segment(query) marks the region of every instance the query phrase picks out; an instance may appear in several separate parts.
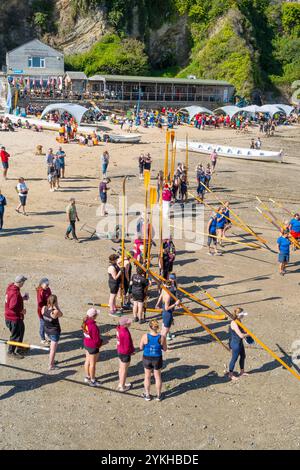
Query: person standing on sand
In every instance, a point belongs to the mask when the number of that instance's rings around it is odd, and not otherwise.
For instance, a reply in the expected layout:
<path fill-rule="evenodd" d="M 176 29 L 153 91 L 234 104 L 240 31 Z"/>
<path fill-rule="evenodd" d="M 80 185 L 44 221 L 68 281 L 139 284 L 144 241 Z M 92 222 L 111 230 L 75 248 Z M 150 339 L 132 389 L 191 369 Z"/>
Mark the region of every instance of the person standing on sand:
<path fill-rule="evenodd" d="M 208 254 L 212 256 L 213 254 L 217 255 L 221 255 L 220 254 L 217 249 L 217 237 L 216 233 L 217 227 L 217 216 L 219 215 L 213 212 L 209 220 L 207 227 L 208 236 L 208 240 L 207 244 L 209 249 Z M 214 246 L 214 252 L 215 253 L 211 252 L 211 244 L 215 245 Z"/>
<path fill-rule="evenodd" d="M 150 401 L 152 398 L 150 394 L 151 378 L 152 371 L 154 372 L 155 384 L 157 393 L 156 400 L 161 402 L 162 396 L 162 385 L 161 370 L 163 366 L 163 359 L 162 352 L 167 350 L 166 339 L 159 332 L 159 324 L 157 320 L 151 320 L 149 323 L 149 332 L 143 335 L 140 342 L 140 350 L 143 351 L 143 362 L 145 375 L 144 384 L 144 392 L 142 396 L 146 401 Z"/>
<path fill-rule="evenodd" d="M 49 280 L 46 278 L 42 278 L 39 283 L 39 284 L 36 289 L 37 301 L 37 311 L 40 323 L 40 327 L 39 331 L 41 342 L 41 344 L 46 345 L 50 344 L 49 343 L 45 336 L 45 328 L 44 321 L 42 313 L 42 308 L 46 306 L 47 305 L 47 301 L 51 294 L 52 294 L 51 290 L 49 286 Z"/>
<path fill-rule="evenodd" d="M 26 313 L 26 309 L 24 307 L 24 300 L 28 300 L 30 298 L 26 292 L 23 296 L 20 291 L 27 279 L 24 275 L 18 275 L 15 279 L 15 281 L 7 287 L 5 301 L 5 322 L 7 327 L 10 331 L 10 341 L 23 342 L 25 330 L 24 317 Z M 23 355 L 24 349 L 9 345 L 7 354 L 19 359 L 24 359 Z"/>
<path fill-rule="evenodd" d="M 56 156 L 58 157 L 60 164 L 61 174 L 61 178 L 64 179 L 65 177 L 65 161 L 66 155 L 64 151 L 60 145 L 58 152 L 57 150 Z"/>
<path fill-rule="evenodd" d="M 4 146 L 2 146 L 0 152 L 0 156 L 2 164 L 3 170 L 3 177 L 6 181 L 7 179 L 7 174 L 9 166 L 9 161 L 10 155 L 6 150 Z"/>
<path fill-rule="evenodd" d="M 159 308 L 161 301 L 162 303 L 162 316 L 163 326 L 161 331 L 161 335 L 170 341 L 175 337 L 170 334 L 170 330 L 172 325 L 173 325 L 174 321 L 173 313 L 175 308 L 179 305 L 180 301 L 178 300 L 174 302 L 174 301 L 169 293 L 163 289 L 162 290 L 156 305 L 155 308 Z M 169 280 L 162 284 L 170 290 L 172 284 Z"/>
<path fill-rule="evenodd" d="M 22 207 L 23 215 L 27 216 L 26 210 L 25 209 L 27 201 L 27 197 L 29 189 L 28 188 L 23 177 L 20 177 L 18 181 L 19 181 L 16 187 L 16 191 L 18 192 L 20 204 L 19 205 L 16 209 L 16 212 L 20 213 L 20 210 Z"/>
<path fill-rule="evenodd" d="M 284 230 L 281 236 L 277 239 L 277 243 L 279 251 L 278 259 L 279 263 L 279 272 L 281 276 L 284 276 L 286 272 L 286 266 L 290 259 L 290 250 L 291 242 L 289 238 L 289 232 L 288 230 Z"/>
<path fill-rule="evenodd" d="M 241 323 L 241 319 L 248 314 L 241 308 L 236 308 L 233 313 L 234 320 L 231 321 L 229 329 L 229 333 L 230 337 L 229 341 L 229 345 L 232 352 L 232 357 L 229 366 L 229 370 L 228 377 L 232 380 L 239 380 L 233 373 L 236 362 L 240 358 L 239 364 L 240 366 L 240 377 L 244 375 L 248 375 L 244 370 L 245 359 L 246 357 L 243 339 L 247 337 L 247 335 L 243 329 L 236 323 L 238 319 Z"/>
<path fill-rule="evenodd" d="M 59 319 L 64 315 L 59 308 L 58 303 L 57 296 L 51 294 L 47 300 L 47 305 L 42 308 L 41 312 L 44 322 L 44 328 L 45 334 L 47 334 L 50 340 L 49 368 L 49 371 L 55 370 L 57 368 L 55 365 L 55 356 L 57 349 L 58 343 L 60 338 L 61 330 Z"/>
<path fill-rule="evenodd" d="M 3 221 L 5 209 L 5 207 L 7 204 L 7 203 L 6 199 L 4 195 L 3 196 L 0 189 L 0 230 L 2 230 L 3 226 Z"/>
<path fill-rule="evenodd" d="M 68 205 L 66 209 L 67 217 L 69 224 L 65 235 L 65 239 L 69 239 L 69 236 L 72 231 L 72 236 L 74 241 L 79 242 L 79 241 L 76 234 L 76 227 L 75 225 L 77 220 L 79 223 L 79 218 L 78 216 L 74 198 L 70 198 L 70 204 Z"/>
<path fill-rule="evenodd" d="M 102 165 L 102 173 L 104 178 L 106 178 L 107 174 L 107 169 L 109 164 L 109 160 L 110 158 L 109 154 L 107 150 L 105 150 L 102 155 L 101 161 Z"/>
<path fill-rule="evenodd" d="M 101 338 L 99 329 L 96 323 L 96 319 L 100 312 L 94 308 L 90 308 L 87 312 L 86 316 L 83 320 L 81 327 L 83 331 L 83 335 L 84 337 L 83 341 L 84 347 L 86 354 L 85 365 L 84 363 L 85 375 L 84 382 L 92 387 L 100 387 L 100 383 L 96 380 L 95 376 L 96 372 L 96 364 L 98 360 L 99 356 L 99 352 L 100 348 L 103 343 Z"/>
<path fill-rule="evenodd" d="M 130 282 L 133 302 L 133 317 L 135 322 L 139 322 L 141 324 L 145 323 L 144 316 L 144 303 L 146 295 L 146 291 L 149 284 L 149 280 L 146 277 L 145 273 L 141 267 L 136 267 L 136 274 L 133 275 Z"/>
<path fill-rule="evenodd" d="M 106 212 L 107 196 L 107 192 L 110 188 L 108 186 L 110 179 L 109 178 L 105 178 L 100 182 L 99 189 L 99 195 L 101 202 L 100 212 L 100 216 L 104 216 L 108 215 L 108 212 Z"/>
<path fill-rule="evenodd" d="M 217 162 L 218 155 L 217 154 L 216 149 L 214 149 L 210 156 L 211 163 L 212 169 L 212 173 L 216 172 L 215 171 L 216 166 Z"/>
<path fill-rule="evenodd" d="M 117 338 L 117 349 L 119 360 L 119 384 L 117 390 L 121 392 L 127 392 L 132 387 L 132 383 L 126 383 L 128 371 L 129 366 L 131 361 L 131 357 L 135 352 L 135 350 L 129 328 L 132 322 L 130 318 L 124 317 L 119 319 L 119 323 L 116 334 Z"/>
<path fill-rule="evenodd" d="M 109 256 L 108 278 L 108 282 L 110 291 L 109 302 L 108 301 L 110 312 L 109 310 L 109 315 L 117 317 L 121 315 L 121 313 L 117 312 L 116 301 L 118 292 L 119 292 L 121 281 L 122 270 L 118 265 L 118 261 L 119 257 L 116 253 Z"/>

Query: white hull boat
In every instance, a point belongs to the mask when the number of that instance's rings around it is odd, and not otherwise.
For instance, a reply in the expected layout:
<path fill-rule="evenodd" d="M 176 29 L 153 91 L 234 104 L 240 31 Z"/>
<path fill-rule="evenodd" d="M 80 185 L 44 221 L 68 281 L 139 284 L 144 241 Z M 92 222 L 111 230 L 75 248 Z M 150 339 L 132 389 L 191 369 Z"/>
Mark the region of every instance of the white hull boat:
<path fill-rule="evenodd" d="M 60 127 L 61 127 L 59 123 L 56 123 L 52 121 L 48 121 L 41 119 L 35 118 L 23 117 L 19 115 L 7 114 L 5 114 L 5 117 L 8 117 L 13 123 L 17 123 L 20 119 L 23 126 L 27 120 L 30 125 L 42 126 L 43 129 L 47 130 L 58 131 Z M 78 126 L 77 131 L 78 133 L 87 134 L 91 134 L 93 130 L 90 128 L 83 126 Z"/>
<path fill-rule="evenodd" d="M 141 135 L 137 134 L 129 134 L 125 135 L 121 134 L 109 134 L 109 135 L 111 142 L 118 143 L 139 143 L 141 139 Z"/>
<path fill-rule="evenodd" d="M 192 142 L 188 142 L 188 150 L 192 152 L 207 154 L 211 154 L 214 149 L 219 157 L 225 157 L 229 158 L 250 160 L 266 162 L 272 162 L 283 163 L 283 151 L 281 150 L 277 152 L 265 150 L 261 150 L 239 147 L 234 147 L 216 144 L 206 143 Z M 186 141 L 177 141 L 176 145 L 178 149 L 185 150 L 186 148 Z"/>

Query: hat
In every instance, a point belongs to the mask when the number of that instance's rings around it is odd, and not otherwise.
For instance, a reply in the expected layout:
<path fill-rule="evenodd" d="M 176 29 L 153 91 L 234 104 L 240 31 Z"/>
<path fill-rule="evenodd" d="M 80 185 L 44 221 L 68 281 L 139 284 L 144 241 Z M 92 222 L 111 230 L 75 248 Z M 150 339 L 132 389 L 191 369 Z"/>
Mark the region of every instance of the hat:
<path fill-rule="evenodd" d="M 23 275 L 18 275 L 17 277 L 16 275 L 15 282 L 15 283 L 19 283 L 24 282 L 28 279 Z"/>
<path fill-rule="evenodd" d="M 50 283 L 48 279 L 49 278 L 42 278 L 40 281 L 39 285 L 40 283 L 40 285 L 45 284 L 49 285 Z"/>
<path fill-rule="evenodd" d="M 238 318 L 240 318 L 248 315 L 248 313 L 243 310 L 243 311 L 237 314 Z"/>
<path fill-rule="evenodd" d="M 95 316 L 96 315 L 100 314 L 100 310 L 98 310 L 94 308 L 90 308 L 87 312 L 87 314 L 86 312 L 87 317 L 91 318 Z"/>
<path fill-rule="evenodd" d="M 122 326 L 130 325 L 132 322 L 132 320 L 130 318 L 126 317 L 121 317 L 119 321 L 119 325 Z"/>

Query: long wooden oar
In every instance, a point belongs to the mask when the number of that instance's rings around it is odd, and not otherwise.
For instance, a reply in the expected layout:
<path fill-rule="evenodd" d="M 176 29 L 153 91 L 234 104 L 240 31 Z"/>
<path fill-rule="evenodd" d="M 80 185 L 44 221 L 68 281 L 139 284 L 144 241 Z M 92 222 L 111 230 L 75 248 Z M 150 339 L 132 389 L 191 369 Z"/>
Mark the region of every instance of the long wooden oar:
<path fill-rule="evenodd" d="M 169 145 L 171 137 L 171 132 L 167 131 L 169 130 L 167 128 L 166 135 L 166 142 L 165 151 L 164 170 L 164 180 L 167 181 L 168 179 L 169 169 Z"/>
<path fill-rule="evenodd" d="M 262 248 L 261 245 L 256 244 L 254 243 L 250 243 L 238 241 L 230 238 L 224 237 L 222 237 L 222 241 L 225 241 L 233 243 L 245 245 L 251 248 L 256 249 L 260 249 Z M 208 237 L 211 237 L 215 239 L 219 239 L 219 237 L 205 232 L 200 231 L 196 231 L 192 233 L 194 233 L 204 235 Z M 176 226 L 172 225 L 170 225 L 170 227 L 177 228 Z"/>
<path fill-rule="evenodd" d="M 274 221 L 268 216 L 265 214 L 257 207 L 256 208 L 263 216 L 263 217 L 274 225 L 279 231 L 286 230 L 287 226 L 270 211 L 268 210 L 268 206 L 266 206 L 257 196 L 257 198 L 263 206 L 272 216 L 274 220 Z M 290 234 L 289 233 L 289 238 L 292 243 L 296 248 L 300 249 L 300 243 Z"/>
<path fill-rule="evenodd" d="M 223 310 L 226 315 L 237 323 L 248 335 L 252 337 L 254 341 L 258 343 L 264 349 L 278 362 L 284 367 L 293 375 L 299 380 L 300 380 L 300 375 L 297 373 L 290 367 L 280 358 L 264 343 L 257 337 L 243 324 L 238 320 L 236 320 L 230 311 L 219 302 L 204 289 L 203 288 L 199 286 L 199 287 L 203 293 L 205 293 L 210 300 L 214 302 L 217 306 Z"/>
<path fill-rule="evenodd" d="M 189 164 L 189 156 L 188 139 L 188 134 L 186 134 L 186 140 L 185 157 L 185 164 L 186 168 L 187 182 L 188 184 L 188 180 Z"/>
<path fill-rule="evenodd" d="M 148 196 L 150 181 L 150 171 L 148 170 L 144 170 L 144 187 L 145 191 L 144 210 L 144 233 L 143 256 L 143 260 L 145 260 L 147 255 L 146 248 L 146 237 L 148 225 Z"/>
<path fill-rule="evenodd" d="M 184 310 L 186 315 L 193 317 L 207 332 L 228 351 L 230 351 L 228 347 L 219 339 L 217 335 L 210 330 L 204 323 L 200 321 L 198 317 L 196 317 L 180 300 L 179 304 L 183 310 Z M 177 302 L 179 299 L 171 292 L 170 292 L 168 288 L 162 284 L 161 283 L 161 288 L 164 290 Z M 134 263 L 146 272 L 146 270 L 137 260 L 133 258 L 131 254 L 130 255 Z M 158 279 L 161 277 L 157 275 L 157 274 L 150 270 L 149 269 L 149 273 L 154 279 Z M 166 281 L 165 278 L 164 281 Z"/>
<path fill-rule="evenodd" d="M 208 208 L 216 213 L 219 213 L 219 210 L 210 205 L 203 200 L 193 194 L 194 193 L 189 192 L 187 193 L 191 196 L 196 200 L 204 205 Z M 224 214 L 222 214 L 224 218 L 228 220 L 229 222 L 245 231 L 245 227 L 242 225 L 238 223 L 233 219 L 230 218 Z M 250 232 L 246 230 L 248 233 Z M 229 210 L 231 210 L 230 208 Z"/>
<path fill-rule="evenodd" d="M 267 245 L 267 241 L 265 240 L 261 237 L 248 225 L 238 216 L 232 208 L 230 208 L 230 211 L 231 213 L 238 221 L 244 228 L 247 231 L 260 241 L 262 243 L 265 245 Z M 210 192 L 220 204 L 226 207 L 225 203 L 217 198 L 214 194 L 204 183 L 200 182 L 200 184 L 204 186 L 206 190 Z"/>
<path fill-rule="evenodd" d="M 127 176 L 125 176 L 123 180 L 122 189 L 122 235 L 121 250 L 121 266 L 122 270 L 121 281 L 121 303 L 122 307 L 124 305 L 125 293 L 125 287 L 124 289 L 125 281 L 124 263 L 125 253 L 125 223 L 126 201 L 126 182 Z"/>
<path fill-rule="evenodd" d="M 19 347 L 24 349 L 37 350 L 43 350 L 49 352 L 50 348 L 48 347 L 44 347 L 30 344 L 26 343 L 0 339 L 0 344 L 4 344 Z"/>
<path fill-rule="evenodd" d="M 200 305 L 208 309 L 213 312 L 217 315 L 220 315 L 220 312 L 219 312 L 211 306 L 196 296 L 190 293 L 182 288 L 178 286 L 177 289 L 179 291 Z M 153 271 L 152 271 L 156 276 L 158 280 L 162 281 L 160 282 L 165 282 L 165 278 Z M 131 256 L 130 252 L 127 252 L 127 256 Z"/>
<path fill-rule="evenodd" d="M 283 206 L 282 205 L 282 204 L 277 201 L 276 201 L 273 199 L 269 198 L 270 203 L 271 202 L 275 205 L 280 208 L 284 211 L 290 216 L 294 216 L 294 213 L 292 212 L 288 209 Z"/>

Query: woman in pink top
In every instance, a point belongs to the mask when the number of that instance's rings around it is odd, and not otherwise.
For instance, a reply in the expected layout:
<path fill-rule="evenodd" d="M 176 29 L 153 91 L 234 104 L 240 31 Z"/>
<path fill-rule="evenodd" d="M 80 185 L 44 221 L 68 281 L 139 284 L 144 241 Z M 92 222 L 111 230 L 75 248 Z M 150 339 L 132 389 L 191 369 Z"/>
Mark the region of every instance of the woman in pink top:
<path fill-rule="evenodd" d="M 170 204 L 170 203 L 172 199 L 172 192 L 168 184 L 165 184 L 162 193 L 162 199 L 163 217 L 166 218 L 169 216 Z"/>
<path fill-rule="evenodd" d="M 215 171 L 215 169 L 217 161 L 217 153 L 215 149 L 214 149 L 210 156 L 212 168 L 212 173 L 216 172 Z"/>
<path fill-rule="evenodd" d="M 127 392 L 132 386 L 132 384 L 126 382 L 127 374 L 131 359 L 131 355 L 134 355 L 135 350 L 130 332 L 128 328 L 131 324 L 132 320 L 126 317 L 122 317 L 119 321 L 119 325 L 117 326 L 117 330 L 116 334 L 117 338 L 117 349 L 119 360 L 119 380 L 118 391 L 123 392 Z"/>
<path fill-rule="evenodd" d="M 86 376 L 85 377 L 84 382 L 93 387 L 98 387 L 100 386 L 99 382 L 95 379 L 96 365 L 99 355 L 99 349 L 102 344 L 102 340 L 100 336 L 100 332 L 98 327 L 96 323 L 96 318 L 100 311 L 94 308 L 90 308 L 87 312 L 86 316 L 83 321 L 82 326 L 83 333 L 84 337 L 83 341 L 85 350 L 86 350 L 85 371 Z"/>

